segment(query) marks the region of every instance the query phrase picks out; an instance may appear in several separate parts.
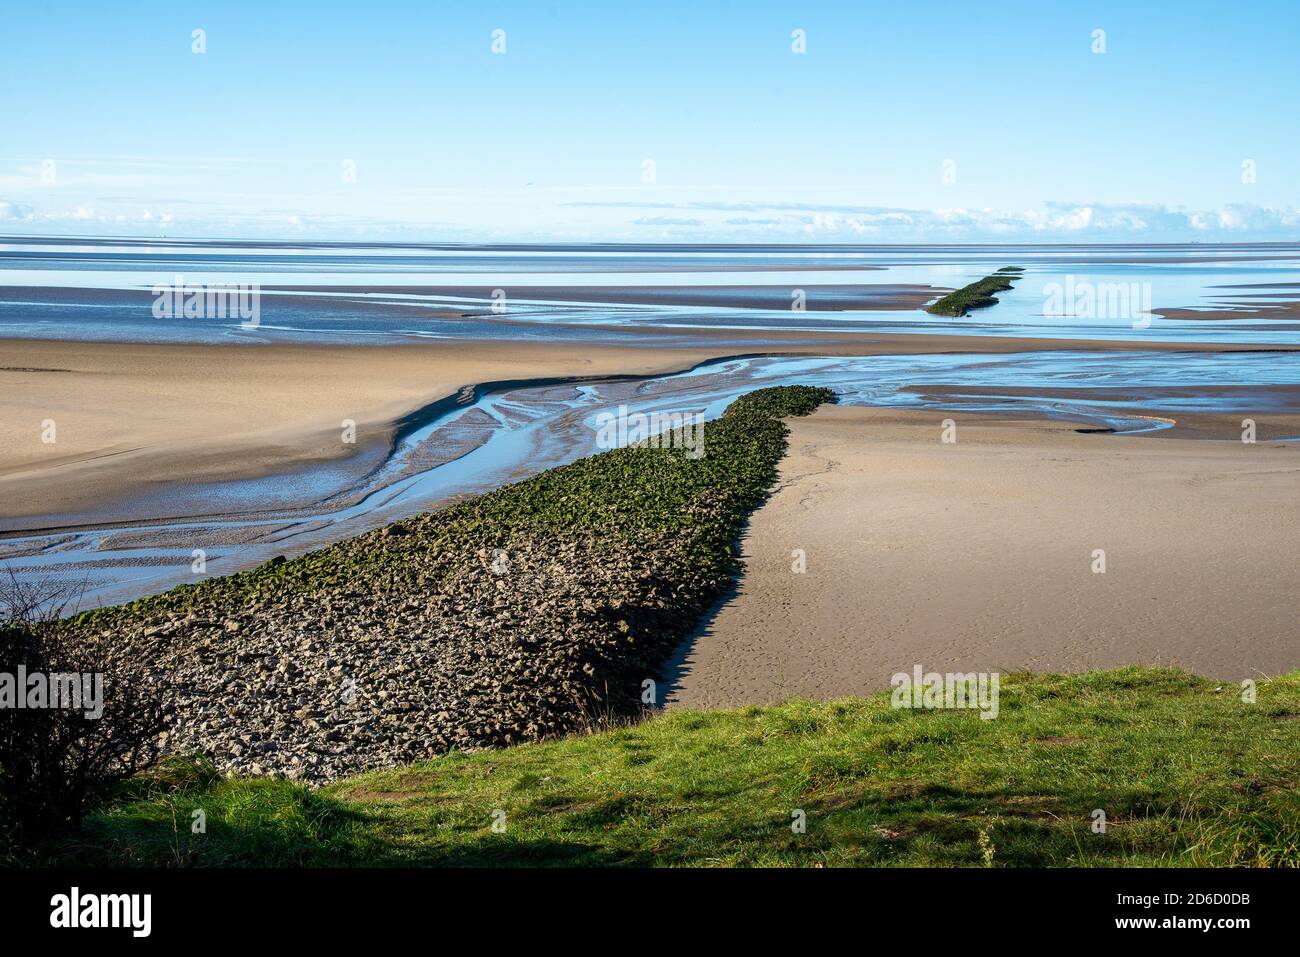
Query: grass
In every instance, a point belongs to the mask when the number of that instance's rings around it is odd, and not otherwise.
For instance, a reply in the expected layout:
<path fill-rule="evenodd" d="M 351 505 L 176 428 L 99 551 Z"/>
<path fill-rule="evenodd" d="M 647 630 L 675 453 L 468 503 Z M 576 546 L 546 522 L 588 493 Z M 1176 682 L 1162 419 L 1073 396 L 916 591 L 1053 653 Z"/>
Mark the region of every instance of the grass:
<path fill-rule="evenodd" d="M 704 712 L 677 712 L 599 732 L 442 757 L 351 778 L 318 790 L 280 778 L 223 777 L 202 761 L 176 758 L 129 782 L 87 816 L 81 832 L 7 861 L 56 865 L 224 866 L 571 865 L 648 866 L 887 866 L 1300 865 L 1300 673 L 1259 682 L 1257 703 L 1243 703 L 1238 690 L 1176 671 L 1134 668 L 1072 676 L 1004 675 L 997 720 L 981 720 L 976 711 L 895 711 L 886 696 Z M 420 561 L 526 537 L 584 534 L 650 558 L 673 598 L 633 628 L 652 643 L 696 619 L 701 603 L 739 568 L 732 546 L 745 517 L 768 493 L 787 440 L 780 416 L 806 413 L 829 396 L 824 390 L 790 387 L 752 393 L 707 427 L 705 458 L 634 449 L 604 453 L 447 509 L 304 556 L 85 617 L 91 627 L 108 627 L 185 607 L 251 601 L 285 590 L 432 588 L 441 568 Z M 1092 830 L 1097 808 L 1107 815 L 1104 834 Z M 805 815 L 806 832 L 791 831 L 793 813 Z M 641 652 L 615 646 L 620 661 Z"/>
<path fill-rule="evenodd" d="M 1300 864 L 1300 673 L 1259 682 L 1257 703 L 1243 703 L 1239 689 L 1169 670 L 1131 668 L 1073 676 L 1003 675 L 998 719 L 982 721 L 974 711 L 894 711 L 886 694 L 824 703 L 803 701 L 726 711 L 676 712 L 605 732 L 438 759 L 349 779 L 318 791 L 275 779 L 219 778 L 199 764 L 175 761 L 129 784 L 110 804 L 89 815 L 82 834 L 41 851 L 39 863 L 85 865 L 311 866 L 384 865 L 1196 866 Z M 206 834 L 190 832 L 195 810 L 206 815 Z M 1094 809 L 1106 811 L 1106 832 L 1092 831 Z M 806 833 L 791 832 L 795 810 L 806 814 Z M 492 830 L 497 811 L 504 812 L 504 832 Z"/>
<path fill-rule="evenodd" d="M 994 294 L 1012 289 L 1015 280 L 1020 278 L 1024 267 L 1014 266 L 1004 266 L 996 272 L 943 297 L 928 307 L 927 312 L 938 315 L 952 317 L 966 316 L 971 309 L 984 308 L 995 304 L 999 301 Z"/>

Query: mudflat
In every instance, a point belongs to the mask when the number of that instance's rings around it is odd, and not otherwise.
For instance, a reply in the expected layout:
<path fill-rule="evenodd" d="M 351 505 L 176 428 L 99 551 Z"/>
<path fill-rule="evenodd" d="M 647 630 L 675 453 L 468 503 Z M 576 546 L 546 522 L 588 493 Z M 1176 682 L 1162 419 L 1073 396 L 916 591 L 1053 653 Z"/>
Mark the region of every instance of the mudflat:
<path fill-rule="evenodd" d="M 387 442 L 400 416 L 473 383 L 531 377 L 650 373 L 688 366 L 711 354 L 706 349 L 646 349 L 496 342 L 456 342 L 386 346 L 246 345 L 242 346 L 12 341 L 0 343 L 0 496 L 6 517 L 76 512 L 153 483 L 214 481 L 288 471 L 316 461 L 347 457 L 376 442 Z M 344 441 L 345 420 L 355 423 L 355 442 Z M 47 422 L 53 422 L 55 442 L 43 442 Z"/>
<path fill-rule="evenodd" d="M 355 458 L 362 469 L 375 460 L 356 453 L 390 441 L 400 417 L 472 384 L 525 378 L 654 374 L 681 370 L 710 358 L 753 353 L 859 355 L 961 352 L 1000 354 L 1044 349 L 1226 351 L 1257 347 L 1176 343 L 1030 339 L 1009 337 L 750 331 L 636 330 L 640 345 L 620 341 L 622 330 L 611 330 L 610 343 L 438 340 L 385 345 L 246 344 L 238 345 L 0 340 L 0 517 L 85 513 L 149 486 L 220 481 L 293 471 L 315 462 Z M 343 441 L 345 422 L 355 423 L 355 442 Z"/>

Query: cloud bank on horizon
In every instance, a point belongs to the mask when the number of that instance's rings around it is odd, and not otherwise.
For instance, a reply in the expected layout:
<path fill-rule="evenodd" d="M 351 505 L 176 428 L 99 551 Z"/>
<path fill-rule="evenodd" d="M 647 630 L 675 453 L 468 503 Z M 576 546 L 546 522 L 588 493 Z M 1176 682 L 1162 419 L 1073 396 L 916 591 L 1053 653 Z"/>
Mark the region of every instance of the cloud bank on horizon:
<path fill-rule="evenodd" d="M 144 0 L 125 13 L 102 4 L 8 5 L 0 15 L 0 234 L 475 241 L 746 242 L 1231 242 L 1300 240 L 1300 130 L 1288 108 L 1299 99 L 1300 8 L 1288 0 L 1262 0 L 1244 12 L 1212 3 L 1050 5 L 1006 2 L 992 30 L 986 10 L 938 0 L 875 10 L 853 3 L 702 5 L 668 0 L 651 11 L 592 3 L 464 5 L 408 2 L 229 4 L 219 10 Z"/>
<path fill-rule="evenodd" d="M 354 214 L 269 209 L 262 213 L 195 211 L 188 202 L 104 203 L 89 199 L 73 208 L 0 200 L 0 234 L 95 236 L 229 238 L 445 240 L 470 242 L 519 241 L 810 243 L 1017 242 L 1237 242 L 1300 241 L 1300 208 L 1265 208 L 1237 202 L 1208 210 L 1177 209 L 1154 203 L 1049 203 L 1027 210 L 920 209 L 818 204 L 704 201 L 574 201 L 554 203 L 543 227 L 491 227 L 492 219 L 432 220 L 398 216 L 375 218 Z M 480 211 L 493 202 L 482 200 L 469 204 Z"/>

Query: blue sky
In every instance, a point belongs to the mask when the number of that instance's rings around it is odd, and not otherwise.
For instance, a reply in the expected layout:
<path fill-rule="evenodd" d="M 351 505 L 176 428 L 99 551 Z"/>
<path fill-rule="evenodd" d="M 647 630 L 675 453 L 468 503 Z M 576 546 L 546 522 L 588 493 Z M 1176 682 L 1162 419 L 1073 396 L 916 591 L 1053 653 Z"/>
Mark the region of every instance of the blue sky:
<path fill-rule="evenodd" d="M 468 240 L 751 241 L 874 242 L 1001 240 L 1138 241 L 1300 239 L 1299 3 L 825 3 L 657 2 L 652 4 L 415 2 L 169 3 L 5 3 L 0 13 L 0 233 Z M 806 31 L 806 53 L 792 52 L 794 30 Z M 192 53 L 195 29 L 205 30 L 206 53 Z M 493 30 L 504 30 L 505 53 L 493 53 Z M 1105 53 L 1094 52 L 1096 30 L 1104 30 Z"/>

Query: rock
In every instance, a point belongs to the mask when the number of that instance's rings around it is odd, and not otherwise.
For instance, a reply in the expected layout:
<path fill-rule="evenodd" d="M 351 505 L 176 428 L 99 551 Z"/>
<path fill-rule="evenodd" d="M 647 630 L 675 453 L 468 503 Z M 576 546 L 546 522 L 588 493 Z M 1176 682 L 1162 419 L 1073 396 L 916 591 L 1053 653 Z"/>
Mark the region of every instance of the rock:
<path fill-rule="evenodd" d="M 682 535 L 640 550 L 620 538 L 580 532 L 512 533 L 510 540 L 450 537 L 435 547 L 414 518 L 387 535 L 379 533 L 333 546 L 353 571 L 346 585 L 329 582 L 314 593 L 272 584 L 253 598 L 223 598 L 220 590 L 189 593 L 174 635 L 160 643 L 162 610 L 144 627 L 113 629 L 104 643 L 125 660 L 145 660 L 166 689 L 166 707 L 174 717 L 168 749 L 205 752 L 223 773 L 279 774 L 313 784 L 444 753 L 452 748 L 472 751 L 559 734 L 588 726 L 590 713 L 633 716 L 640 713 L 640 682 L 674 649 L 684 629 L 720 590 L 723 578 L 690 575 L 692 542 Z M 375 543 L 394 534 L 406 537 L 399 560 L 377 566 Z M 501 546 L 510 552 L 510 575 L 494 574 L 490 559 Z"/>

